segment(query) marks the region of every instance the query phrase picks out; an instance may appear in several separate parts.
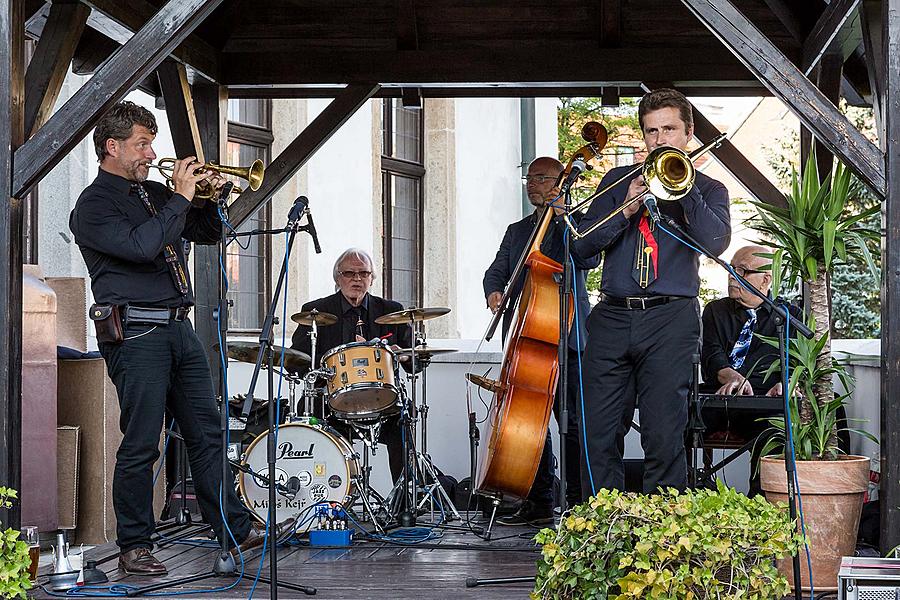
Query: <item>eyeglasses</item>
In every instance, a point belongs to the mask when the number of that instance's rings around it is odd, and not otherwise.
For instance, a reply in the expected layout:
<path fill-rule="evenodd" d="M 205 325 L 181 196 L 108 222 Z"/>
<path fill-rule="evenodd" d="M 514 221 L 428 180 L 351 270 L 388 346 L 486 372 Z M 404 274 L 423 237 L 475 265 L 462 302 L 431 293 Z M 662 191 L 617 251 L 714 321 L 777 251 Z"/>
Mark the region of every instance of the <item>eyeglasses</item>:
<path fill-rule="evenodd" d="M 555 182 L 558 178 L 558 176 L 536 175 L 527 175 L 522 177 L 522 181 L 525 183 L 533 182 L 539 184 L 543 184 L 549 181 L 553 181 Z"/>
<path fill-rule="evenodd" d="M 340 271 L 339 274 L 346 279 L 350 280 L 358 278 L 361 279 L 367 279 L 372 275 L 372 271 L 356 271 L 348 270 L 346 271 Z"/>
<path fill-rule="evenodd" d="M 767 272 L 765 271 L 755 270 L 739 266 L 731 265 L 730 266 L 736 274 L 742 277 L 746 277 L 748 275 L 763 273 Z"/>

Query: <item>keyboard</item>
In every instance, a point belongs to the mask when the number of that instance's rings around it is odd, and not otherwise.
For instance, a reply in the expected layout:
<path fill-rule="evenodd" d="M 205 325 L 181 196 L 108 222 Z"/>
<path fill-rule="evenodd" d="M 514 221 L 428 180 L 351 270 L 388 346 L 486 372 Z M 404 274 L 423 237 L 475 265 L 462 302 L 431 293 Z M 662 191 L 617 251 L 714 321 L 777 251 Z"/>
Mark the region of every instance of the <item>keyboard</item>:
<path fill-rule="evenodd" d="M 783 405 L 783 401 L 781 397 L 758 396 L 735 396 L 703 393 L 699 393 L 699 401 L 701 408 L 756 409 L 767 412 L 778 411 L 782 409 Z"/>

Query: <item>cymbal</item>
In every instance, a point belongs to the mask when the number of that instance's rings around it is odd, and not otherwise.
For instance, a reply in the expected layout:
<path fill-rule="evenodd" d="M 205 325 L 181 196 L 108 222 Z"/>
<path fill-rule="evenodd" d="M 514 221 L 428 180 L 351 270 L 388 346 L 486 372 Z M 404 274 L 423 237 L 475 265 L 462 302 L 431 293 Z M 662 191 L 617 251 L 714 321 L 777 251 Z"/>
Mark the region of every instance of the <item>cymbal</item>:
<path fill-rule="evenodd" d="M 457 352 L 457 349 L 447 348 L 440 348 L 432 347 L 425 345 L 427 346 L 418 346 L 414 348 L 404 348 L 394 351 L 395 354 L 400 355 L 409 355 L 412 349 L 417 356 L 432 356 Z"/>
<path fill-rule="evenodd" d="M 339 319 L 333 314 L 325 312 L 321 312 L 314 308 L 313 310 L 300 312 L 294 314 L 289 318 L 298 324 L 311 327 L 314 320 L 317 326 L 326 326 L 335 324 Z"/>
<path fill-rule="evenodd" d="M 233 342 L 228 342 L 228 350 L 227 354 L 229 358 L 242 362 L 255 364 L 258 358 L 260 346 L 259 342 L 251 342 L 235 341 Z M 312 358 L 306 353 L 290 348 L 283 348 L 284 352 L 284 369 L 290 372 L 297 372 L 309 367 Z M 280 359 L 282 352 L 282 347 L 273 345 L 271 348 L 276 366 L 280 363 Z M 218 352 L 218 343 L 214 347 Z M 263 366 L 267 365 L 264 361 Z"/>
<path fill-rule="evenodd" d="M 449 313 L 451 309 L 447 307 L 427 307 L 423 308 L 413 308 L 386 314 L 375 319 L 375 323 L 385 325 L 390 325 L 407 324 L 413 321 L 423 321 L 435 318 Z"/>
<path fill-rule="evenodd" d="M 467 373 L 465 376 L 468 381 L 488 391 L 493 392 L 504 390 L 505 386 L 498 381 L 479 375 L 472 373 Z"/>

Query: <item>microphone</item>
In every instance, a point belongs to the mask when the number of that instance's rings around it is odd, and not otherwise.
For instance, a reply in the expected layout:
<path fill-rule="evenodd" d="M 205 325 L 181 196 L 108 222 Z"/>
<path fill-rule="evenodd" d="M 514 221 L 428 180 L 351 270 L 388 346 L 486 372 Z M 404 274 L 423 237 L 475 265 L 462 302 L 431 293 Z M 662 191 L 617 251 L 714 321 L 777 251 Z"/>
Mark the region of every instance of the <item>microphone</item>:
<path fill-rule="evenodd" d="M 285 485 L 285 490 L 283 494 L 290 499 L 294 499 L 299 491 L 301 487 L 300 479 L 295 476 L 291 476 L 287 481 Z"/>
<path fill-rule="evenodd" d="M 577 180 L 582 173 L 587 169 L 587 165 L 583 159 L 579 158 L 573 161 L 570 172 L 568 176 L 561 186 L 561 190 L 563 193 L 568 192 L 571 187 Z"/>
<path fill-rule="evenodd" d="M 322 253 L 322 251 L 318 238 L 311 211 L 307 208 L 306 215 L 307 213 L 308 230 L 311 236 L 314 245 L 315 253 L 320 254 Z"/>
<path fill-rule="evenodd" d="M 647 194 L 643 199 L 643 203 L 649 214 L 652 221 L 657 224 L 661 221 L 661 215 L 657 204 L 657 200 L 655 196 L 651 194 Z"/>
<path fill-rule="evenodd" d="M 289 210 L 288 221 L 293 222 L 299 220 L 308 206 L 309 202 L 308 198 L 304 196 L 299 196 L 295 201 L 290 211 Z"/>
<path fill-rule="evenodd" d="M 226 181 L 221 189 L 218 197 L 215 201 L 217 205 L 222 206 L 226 206 L 227 200 L 232 192 L 234 187 L 234 183 L 230 181 Z"/>

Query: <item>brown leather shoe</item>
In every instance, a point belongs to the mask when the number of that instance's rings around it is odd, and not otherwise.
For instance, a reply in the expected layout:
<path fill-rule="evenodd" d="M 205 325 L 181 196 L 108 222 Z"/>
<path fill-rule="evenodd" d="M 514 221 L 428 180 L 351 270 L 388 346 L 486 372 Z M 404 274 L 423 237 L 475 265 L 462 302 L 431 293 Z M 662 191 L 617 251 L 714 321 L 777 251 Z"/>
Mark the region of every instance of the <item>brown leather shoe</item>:
<path fill-rule="evenodd" d="M 141 547 L 119 554 L 119 568 L 126 572 L 127 574 L 145 576 L 159 576 L 167 574 L 167 570 L 164 564 L 155 558 L 147 548 Z"/>
<path fill-rule="evenodd" d="M 245 555 L 250 551 L 263 545 L 265 541 L 265 526 L 254 523 L 248 535 L 239 545 L 240 552 Z M 277 539 L 286 534 L 294 524 L 294 519 L 288 519 L 276 525 L 273 532 Z M 231 552 L 236 562 L 240 560 L 237 552 L 233 548 Z"/>

